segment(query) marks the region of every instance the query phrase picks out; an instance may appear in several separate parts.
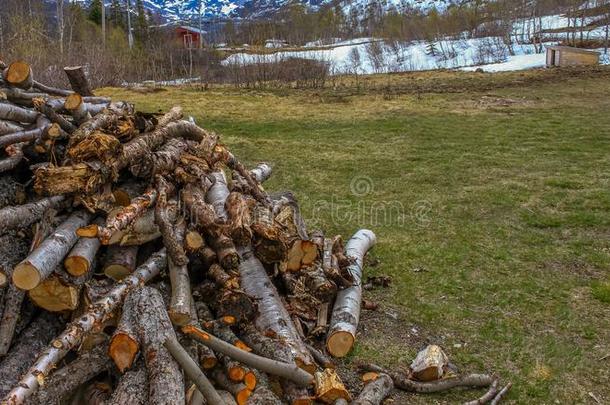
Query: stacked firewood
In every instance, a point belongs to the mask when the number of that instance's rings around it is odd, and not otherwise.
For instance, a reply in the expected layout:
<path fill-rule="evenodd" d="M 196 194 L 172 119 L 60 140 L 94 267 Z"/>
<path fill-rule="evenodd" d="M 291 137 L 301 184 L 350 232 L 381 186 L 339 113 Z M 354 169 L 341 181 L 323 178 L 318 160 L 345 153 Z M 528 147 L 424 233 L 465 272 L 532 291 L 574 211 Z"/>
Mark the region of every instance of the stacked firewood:
<path fill-rule="evenodd" d="M 126 404 L 217 404 L 346 403 L 353 400 L 331 358 L 347 356 L 354 344 L 362 299 L 362 272 L 365 254 L 377 241 L 372 231 L 360 230 L 343 245 L 342 238 L 307 229 L 292 193 L 267 193 L 261 185 L 271 174 L 271 166 L 263 163 L 249 171 L 221 142 L 218 135 L 197 126 L 192 119 L 185 120 L 178 106 L 161 115 L 137 112 L 131 104 L 94 96 L 81 68 L 65 68 L 73 90 L 51 88 L 36 81 L 28 63 L 0 64 L 3 73 L 0 82 L 0 143 L 4 151 L 0 163 L 0 396 L 5 404 Z M 434 392 L 455 386 L 496 387 L 495 379 L 487 375 L 443 376 L 447 361 L 441 351 L 428 348 L 406 374 L 389 372 L 374 365 L 365 365 L 365 388 L 353 404 L 379 404 L 395 386 L 412 392 Z M 429 378 L 428 369 L 440 371 Z"/>

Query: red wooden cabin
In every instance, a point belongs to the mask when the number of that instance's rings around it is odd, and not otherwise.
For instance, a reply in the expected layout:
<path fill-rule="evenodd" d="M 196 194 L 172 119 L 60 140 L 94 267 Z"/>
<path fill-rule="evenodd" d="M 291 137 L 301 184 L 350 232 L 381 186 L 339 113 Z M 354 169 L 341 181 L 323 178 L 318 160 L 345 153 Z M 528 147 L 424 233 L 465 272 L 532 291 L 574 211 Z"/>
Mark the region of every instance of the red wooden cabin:
<path fill-rule="evenodd" d="M 198 48 L 200 45 L 200 39 L 206 32 L 193 27 L 187 26 L 180 26 L 176 28 L 176 33 L 179 40 L 183 47 L 188 49 L 191 48 Z"/>

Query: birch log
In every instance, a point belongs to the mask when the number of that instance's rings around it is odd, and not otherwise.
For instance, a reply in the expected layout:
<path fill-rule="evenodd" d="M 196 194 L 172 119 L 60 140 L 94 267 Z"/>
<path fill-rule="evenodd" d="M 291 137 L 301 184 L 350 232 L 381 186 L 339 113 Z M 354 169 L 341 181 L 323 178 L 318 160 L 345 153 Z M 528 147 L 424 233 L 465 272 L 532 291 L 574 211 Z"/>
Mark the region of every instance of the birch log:
<path fill-rule="evenodd" d="M 380 374 L 375 380 L 368 383 L 361 392 L 352 404 L 355 405 L 378 405 L 382 403 L 385 398 L 389 395 L 394 387 L 394 384 L 392 378 L 386 374 Z"/>
<path fill-rule="evenodd" d="M 328 352 L 335 357 L 342 357 L 348 354 L 351 350 L 355 341 L 356 333 L 359 320 L 362 295 L 362 272 L 364 256 L 374 245 L 376 241 L 376 236 L 372 231 L 366 230 L 358 230 L 347 243 L 346 248 L 346 253 L 353 261 L 348 270 L 354 280 L 353 286 L 339 291 L 336 298 L 331 317 L 329 330 L 327 334 L 326 345 Z"/>
<path fill-rule="evenodd" d="M 127 293 L 136 286 L 145 283 L 157 275 L 166 265 L 166 253 L 163 249 L 153 255 L 131 275 L 120 282 L 113 288 L 109 294 L 94 304 L 82 315 L 76 320 L 42 352 L 38 356 L 36 360 L 19 382 L 5 398 L 1 404 L 10 405 L 25 404 L 44 382 L 46 377 L 57 365 L 59 361 L 65 357 L 68 352 L 79 345 L 84 335 L 94 329 L 96 325 L 102 322 L 122 301 Z"/>
<path fill-rule="evenodd" d="M 3 231 L 24 228 L 41 219 L 46 210 L 57 206 L 66 199 L 64 196 L 54 196 L 43 198 L 35 202 L 17 206 L 11 206 L 0 209 L 0 227 Z"/>
<path fill-rule="evenodd" d="M 52 273 L 76 242 L 78 238 L 76 234 L 76 230 L 81 227 L 86 225 L 90 220 L 92 215 L 84 211 L 78 211 L 74 213 L 65 221 L 20 263 L 16 266 L 13 275 L 13 281 L 17 287 L 26 290 L 31 290 L 37 286 Z"/>
<path fill-rule="evenodd" d="M 258 300 L 259 313 L 256 319 L 255 324 L 258 330 L 264 333 L 271 331 L 289 348 L 292 354 L 292 360 L 300 367 L 312 374 L 315 370 L 315 363 L 297 331 L 291 318 L 282 302 L 278 293 L 261 262 L 248 249 L 240 249 L 242 260 L 239 267 L 242 287 L 247 294 Z"/>

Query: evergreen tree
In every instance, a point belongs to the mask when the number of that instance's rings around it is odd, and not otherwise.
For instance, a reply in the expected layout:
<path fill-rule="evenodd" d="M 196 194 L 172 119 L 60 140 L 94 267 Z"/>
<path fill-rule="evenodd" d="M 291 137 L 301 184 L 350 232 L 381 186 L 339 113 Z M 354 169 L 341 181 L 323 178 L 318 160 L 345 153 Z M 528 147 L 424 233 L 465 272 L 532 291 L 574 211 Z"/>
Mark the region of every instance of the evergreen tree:
<path fill-rule="evenodd" d="M 113 26 L 119 26 L 124 27 L 124 21 L 122 8 L 120 3 L 119 0 L 112 0 L 110 7 L 109 14 L 110 20 Z"/>
<path fill-rule="evenodd" d="M 138 38 L 142 41 L 147 37 L 148 31 L 148 22 L 145 10 L 143 5 L 142 0 L 136 0 L 136 8 L 137 14 L 136 27 L 135 27 Z"/>
<path fill-rule="evenodd" d="M 102 18 L 102 5 L 101 0 L 94 0 L 90 3 L 88 17 L 89 19 L 97 24 L 101 24 Z"/>

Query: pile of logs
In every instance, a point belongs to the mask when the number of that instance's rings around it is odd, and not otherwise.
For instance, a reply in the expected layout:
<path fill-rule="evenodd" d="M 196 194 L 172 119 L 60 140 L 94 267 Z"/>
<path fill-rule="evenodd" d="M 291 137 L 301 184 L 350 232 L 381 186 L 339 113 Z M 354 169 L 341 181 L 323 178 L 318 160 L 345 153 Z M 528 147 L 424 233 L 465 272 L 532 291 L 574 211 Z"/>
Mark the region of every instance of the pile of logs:
<path fill-rule="evenodd" d="M 347 242 L 306 228 L 293 193 L 268 193 L 261 185 L 272 173 L 270 165 L 262 163 L 249 171 L 221 142 L 218 135 L 199 127 L 177 107 L 160 116 L 135 111 L 133 105 L 93 95 L 81 68 L 65 68 L 73 90 L 51 88 L 36 81 L 29 64 L 17 61 L 7 65 L 1 62 L 0 99 L 0 240 L 0 396 L 5 404 L 285 404 L 332 403 L 379 404 L 394 387 L 415 392 L 433 392 L 456 386 L 491 387 L 488 401 L 499 396 L 495 379 L 485 375 L 443 375 L 446 357 L 426 352 L 408 374 L 390 372 L 368 364 L 362 379 L 368 383 L 359 395 L 345 387 L 331 358 L 347 356 L 355 342 L 362 300 L 362 272 L 366 253 L 377 241 L 372 231 L 359 229 Z"/>

